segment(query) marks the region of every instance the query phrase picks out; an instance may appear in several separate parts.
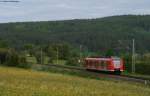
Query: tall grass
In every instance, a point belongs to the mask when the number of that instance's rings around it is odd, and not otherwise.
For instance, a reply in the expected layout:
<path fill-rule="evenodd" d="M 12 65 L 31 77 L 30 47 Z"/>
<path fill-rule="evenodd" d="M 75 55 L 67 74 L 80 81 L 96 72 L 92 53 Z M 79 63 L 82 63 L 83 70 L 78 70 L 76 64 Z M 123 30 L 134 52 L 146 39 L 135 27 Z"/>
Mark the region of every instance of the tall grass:
<path fill-rule="evenodd" d="M 84 78 L 59 74 L 50 73 L 33 71 L 31 70 L 27 70 L 14 68 L 0 67 L 0 96 L 149 96 L 150 92 L 150 89 L 141 85 L 135 84 L 130 84 L 123 82 L 114 82 L 101 80 L 97 80 Z"/>

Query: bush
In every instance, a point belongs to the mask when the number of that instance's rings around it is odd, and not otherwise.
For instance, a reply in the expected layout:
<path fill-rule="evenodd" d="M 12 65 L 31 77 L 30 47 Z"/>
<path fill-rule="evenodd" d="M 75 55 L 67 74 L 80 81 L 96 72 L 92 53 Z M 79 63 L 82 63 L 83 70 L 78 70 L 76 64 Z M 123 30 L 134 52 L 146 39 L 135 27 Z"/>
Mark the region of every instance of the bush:
<path fill-rule="evenodd" d="M 8 51 L 8 49 L 2 48 L 0 48 L 0 64 L 2 64 L 6 62 L 6 58 Z"/>
<path fill-rule="evenodd" d="M 33 65 L 28 63 L 27 62 L 26 57 L 24 56 L 20 56 L 19 58 L 19 62 L 17 66 L 18 67 L 25 68 L 29 68 Z"/>
<path fill-rule="evenodd" d="M 137 62 L 136 67 L 136 73 L 145 74 L 149 75 L 150 73 L 150 64 L 140 63 L 138 64 Z"/>
<path fill-rule="evenodd" d="M 79 58 L 74 58 L 76 57 L 72 58 L 69 58 L 66 63 L 66 65 L 73 66 L 79 66 L 78 59 Z"/>
<path fill-rule="evenodd" d="M 48 63 L 53 63 L 53 59 L 51 58 L 49 58 Z"/>
<path fill-rule="evenodd" d="M 0 49 L 0 60 L 2 65 L 11 66 L 24 68 L 28 68 L 31 67 L 31 64 L 27 64 L 27 62 L 25 56 L 20 56 L 15 50 L 11 49 Z"/>
<path fill-rule="evenodd" d="M 7 54 L 6 60 L 7 60 L 5 64 L 9 66 L 15 66 L 19 65 L 19 57 L 17 53 L 13 50 L 9 50 Z"/>
<path fill-rule="evenodd" d="M 38 51 L 34 53 L 34 55 L 36 59 L 38 64 L 42 64 L 41 63 L 43 64 L 45 59 L 45 56 L 43 52 L 42 53 L 42 59 L 41 56 L 41 51 Z"/>

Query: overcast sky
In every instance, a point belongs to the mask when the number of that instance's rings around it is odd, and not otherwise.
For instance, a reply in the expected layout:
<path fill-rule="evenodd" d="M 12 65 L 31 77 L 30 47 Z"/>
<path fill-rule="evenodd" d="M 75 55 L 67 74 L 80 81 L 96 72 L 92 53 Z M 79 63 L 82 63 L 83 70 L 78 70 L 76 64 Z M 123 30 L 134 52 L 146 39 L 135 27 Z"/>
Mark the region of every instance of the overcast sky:
<path fill-rule="evenodd" d="M 150 0 L 19 0 L 22 2 L 16 3 L 4 3 L 0 2 L 0 22 L 14 22 L 33 21 L 45 21 L 71 19 L 96 18 L 115 15 L 135 14 L 142 14 L 140 15 L 146 14 L 150 14 Z"/>

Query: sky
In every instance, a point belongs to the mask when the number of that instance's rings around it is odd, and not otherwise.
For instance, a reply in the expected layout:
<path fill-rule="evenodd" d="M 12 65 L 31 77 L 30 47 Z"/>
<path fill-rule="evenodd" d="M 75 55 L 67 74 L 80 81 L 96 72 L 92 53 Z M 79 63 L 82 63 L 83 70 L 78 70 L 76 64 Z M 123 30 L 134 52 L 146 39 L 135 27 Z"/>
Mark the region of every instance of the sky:
<path fill-rule="evenodd" d="M 35 21 L 50 21 L 59 20 L 78 19 L 84 19 L 99 18 L 108 16 L 121 15 L 134 14 L 139 15 L 150 14 L 150 0 L 20 0 L 20 2 L 18 3 L 8 3 L 0 2 L 0 23 L 13 22 Z"/>

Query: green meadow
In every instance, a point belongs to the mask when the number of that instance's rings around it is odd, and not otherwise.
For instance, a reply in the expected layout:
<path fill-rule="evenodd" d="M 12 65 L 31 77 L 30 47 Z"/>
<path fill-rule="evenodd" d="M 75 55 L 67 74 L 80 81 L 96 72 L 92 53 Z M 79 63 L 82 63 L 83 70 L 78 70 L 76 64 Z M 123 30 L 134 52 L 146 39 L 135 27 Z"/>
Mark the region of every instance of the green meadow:
<path fill-rule="evenodd" d="M 0 67 L 0 96 L 149 96 L 150 92 L 150 88 L 140 84 L 134 84 L 126 82 L 118 82 L 103 80 L 97 80 L 88 78 L 84 78 L 76 76 L 72 76 L 68 75 L 55 73 L 45 72 L 41 72 L 30 70 L 21 69 L 15 68 L 4 67 Z"/>

